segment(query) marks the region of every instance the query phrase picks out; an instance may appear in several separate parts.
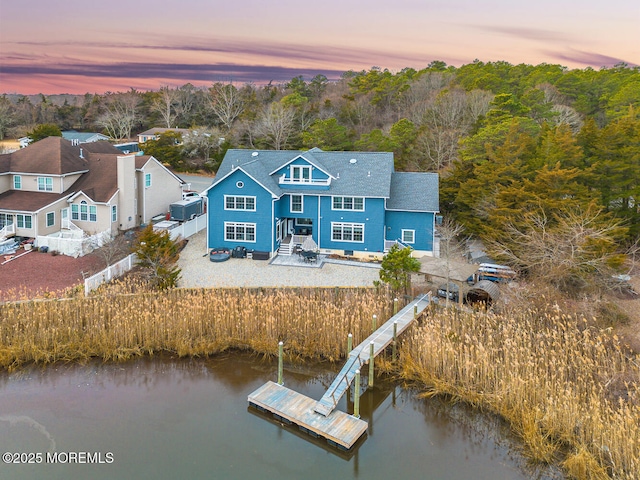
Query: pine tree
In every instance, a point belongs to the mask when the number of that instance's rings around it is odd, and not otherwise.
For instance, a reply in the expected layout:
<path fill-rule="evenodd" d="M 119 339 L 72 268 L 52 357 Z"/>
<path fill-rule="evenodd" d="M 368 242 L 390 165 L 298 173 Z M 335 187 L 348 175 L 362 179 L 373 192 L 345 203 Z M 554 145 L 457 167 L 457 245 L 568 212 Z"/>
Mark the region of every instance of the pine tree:
<path fill-rule="evenodd" d="M 145 229 L 140 232 L 133 247 L 133 251 L 136 255 L 138 260 L 138 265 L 146 271 L 150 282 L 153 287 L 163 290 L 170 288 L 175 287 L 180 276 L 181 270 L 176 266 L 179 256 L 180 249 L 180 244 L 172 239 L 167 230 L 159 231 L 155 231 L 150 223 Z"/>
<path fill-rule="evenodd" d="M 394 244 L 389 251 L 384 257 L 381 266 L 382 267 L 379 274 L 381 281 L 390 285 L 393 290 L 408 292 L 410 285 L 410 273 L 419 271 L 420 267 L 420 262 L 411 256 L 412 249 L 408 247 L 400 248 L 398 244 Z"/>

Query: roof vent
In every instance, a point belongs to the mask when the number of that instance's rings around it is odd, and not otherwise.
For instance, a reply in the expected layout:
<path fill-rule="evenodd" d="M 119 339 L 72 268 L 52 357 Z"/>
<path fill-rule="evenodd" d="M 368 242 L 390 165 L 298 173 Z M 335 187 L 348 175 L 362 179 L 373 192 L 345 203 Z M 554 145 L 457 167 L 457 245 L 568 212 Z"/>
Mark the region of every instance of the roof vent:
<path fill-rule="evenodd" d="M 253 157 L 257 157 L 259 154 L 259 152 L 255 151 L 253 152 L 252 152 L 251 156 Z"/>
<path fill-rule="evenodd" d="M 357 163 L 357 159 L 353 158 L 349 160 L 350 164 L 354 164 Z"/>
<path fill-rule="evenodd" d="M 79 157 L 83 159 L 84 159 L 83 153 L 83 149 L 81 147 L 80 150 Z"/>

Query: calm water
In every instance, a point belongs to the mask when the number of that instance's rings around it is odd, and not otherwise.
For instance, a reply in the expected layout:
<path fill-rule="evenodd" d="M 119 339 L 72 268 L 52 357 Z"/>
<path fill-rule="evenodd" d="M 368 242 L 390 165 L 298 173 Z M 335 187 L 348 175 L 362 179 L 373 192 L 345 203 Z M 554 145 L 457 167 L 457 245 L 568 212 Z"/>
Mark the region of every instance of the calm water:
<path fill-rule="evenodd" d="M 498 421 L 434 400 L 418 400 L 412 392 L 389 383 L 380 383 L 361 398 L 361 418 L 369 423 L 368 434 L 351 455 L 343 455 L 323 443 L 273 421 L 247 407 L 247 395 L 267 381 L 275 379 L 275 365 L 249 356 L 234 354 L 228 357 L 205 360 L 151 359 L 122 364 L 59 365 L 42 369 L 36 368 L 0 377 L 0 452 L 32 453 L 31 461 L 41 454 L 42 464 L 0 464 L 0 478 L 5 479 L 301 479 L 500 479 L 561 478 L 557 475 L 527 467 Z M 285 366 L 285 386 L 319 400 L 341 366 L 317 367 Z M 345 411 L 348 402 L 344 397 L 338 408 Z M 77 453 L 79 461 L 103 463 L 71 463 Z"/>

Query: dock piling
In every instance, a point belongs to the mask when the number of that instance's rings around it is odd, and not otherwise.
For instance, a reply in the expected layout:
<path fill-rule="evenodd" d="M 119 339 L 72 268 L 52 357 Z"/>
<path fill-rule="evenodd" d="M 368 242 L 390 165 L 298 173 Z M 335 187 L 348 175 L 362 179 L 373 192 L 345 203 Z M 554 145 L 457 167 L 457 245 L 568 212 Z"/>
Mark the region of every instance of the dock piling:
<path fill-rule="evenodd" d="M 278 385 L 283 385 L 283 342 L 281 341 L 280 340 L 278 349 L 279 353 L 278 364 Z"/>
<path fill-rule="evenodd" d="M 374 351 L 374 347 L 375 345 L 373 341 L 371 341 L 370 344 L 369 369 L 368 387 L 373 387 L 374 383 L 374 360 L 375 356 Z"/>
<path fill-rule="evenodd" d="M 347 357 L 352 350 L 352 346 L 353 336 L 350 332 L 348 335 Z"/>
<path fill-rule="evenodd" d="M 355 372 L 354 393 L 354 417 L 360 418 L 359 410 L 360 410 L 359 406 L 360 400 L 360 371 L 358 368 Z"/>

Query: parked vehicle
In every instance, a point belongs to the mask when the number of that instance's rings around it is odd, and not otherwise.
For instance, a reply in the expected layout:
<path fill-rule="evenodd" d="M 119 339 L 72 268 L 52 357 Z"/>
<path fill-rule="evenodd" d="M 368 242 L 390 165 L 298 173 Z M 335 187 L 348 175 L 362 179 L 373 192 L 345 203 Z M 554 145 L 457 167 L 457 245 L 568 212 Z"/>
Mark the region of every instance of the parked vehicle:
<path fill-rule="evenodd" d="M 478 281 L 487 280 L 494 282 L 508 282 L 516 278 L 516 272 L 507 266 L 495 264 L 481 263 L 477 271 Z"/>
<path fill-rule="evenodd" d="M 182 199 L 185 200 L 192 198 L 200 198 L 200 194 L 199 193 L 195 191 L 191 191 L 187 190 L 182 192 Z"/>
<path fill-rule="evenodd" d="M 454 302 L 458 302 L 459 298 L 459 286 L 453 282 L 449 282 L 447 287 L 446 283 L 439 286 L 437 290 L 437 296 L 443 298 L 448 298 Z"/>

